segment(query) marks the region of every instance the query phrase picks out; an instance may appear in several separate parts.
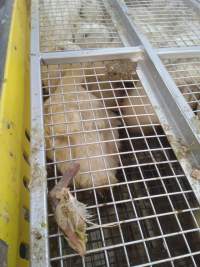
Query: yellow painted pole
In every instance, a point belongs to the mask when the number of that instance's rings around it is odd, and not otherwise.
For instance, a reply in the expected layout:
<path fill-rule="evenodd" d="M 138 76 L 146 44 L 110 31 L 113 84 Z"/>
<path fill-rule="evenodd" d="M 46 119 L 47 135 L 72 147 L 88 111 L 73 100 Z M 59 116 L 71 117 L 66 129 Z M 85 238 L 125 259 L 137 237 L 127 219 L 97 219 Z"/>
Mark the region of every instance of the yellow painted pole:
<path fill-rule="evenodd" d="M 24 267 L 29 265 L 28 260 L 29 230 L 29 194 L 27 186 L 30 174 L 28 158 L 29 158 L 29 125 L 30 121 L 29 70 L 29 36 L 30 32 L 29 25 L 30 13 L 29 6 L 29 1 L 25 0 L 15 0 L 13 8 L 5 66 L 3 83 L 2 83 L 0 103 L 0 251 L 4 251 L 5 260 L 8 267 Z"/>

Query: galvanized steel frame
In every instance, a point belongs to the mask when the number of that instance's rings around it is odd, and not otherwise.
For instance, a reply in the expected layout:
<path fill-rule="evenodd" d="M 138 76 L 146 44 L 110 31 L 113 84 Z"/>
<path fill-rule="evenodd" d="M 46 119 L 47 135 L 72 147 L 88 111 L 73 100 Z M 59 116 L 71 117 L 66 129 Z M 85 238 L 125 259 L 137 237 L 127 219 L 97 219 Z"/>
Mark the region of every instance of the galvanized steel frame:
<path fill-rule="evenodd" d="M 144 35 L 138 30 L 136 25 L 131 21 L 128 15 L 127 7 L 118 0 L 109 0 L 105 5 L 110 7 L 110 12 L 119 25 L 121 37 L 129 47 L 106 49 L 99 49 L 79 51 L 71 51 L 40 53 L 39 28 L 39 0 L 33 0 L 31 12 L 31 102 L 32 124 L 32 181 L 30 186 L 31 196 L 31 265 L 35 267 L 50 266 L 49 259 L 47 207 L 47 200 L 46 196 L 47 188 L 45 165 L 43 114 L 42 94 L 40 66 L 41 62 L 45 64 L 56 64 L 82 62 L 108 59 L 131 58 L 138 62 L 137 72 L 165 131 L 168 136 L 172 136 L 175 140 L 180 139 L 185 146 L 190 147 L 190 152 L 183 158 L 179 159 L 181 165 L 199 201 L 200 201 L 200 187 L 199 182 L 195 181 L 191 176 L 192 170 L 199 167 L 200 161 L 200 142 L 199 125 L 197 125 L 195 116 L 171 77 L 164 66 L 160 58 L 189 57 L 200 55 L 200 47 L 174 48 L 168 48 L 154 49 Z M 171 139 L 171 144 L 177 154 L 181 147 L 177 148 Z M 199 3 L 195 0 L 191 0 L 191 4 L 199 7 Z"/>
<path fill-rule="evenodd" d="M 44 141 L 43 112 L 43 108 L 41 90 L 40 54 L 39 33 L 39 15 L 38 0 L 33 0 L 31 6 L 31 174 L 30 193 L 31 211 L 30 215 L 31 227 L 31 265 L 40 267 L 49 266 L 48 232 L 47 209 L 47 200 L 46 196 L 47 188 L 46 175 L 45 162 Z"/>

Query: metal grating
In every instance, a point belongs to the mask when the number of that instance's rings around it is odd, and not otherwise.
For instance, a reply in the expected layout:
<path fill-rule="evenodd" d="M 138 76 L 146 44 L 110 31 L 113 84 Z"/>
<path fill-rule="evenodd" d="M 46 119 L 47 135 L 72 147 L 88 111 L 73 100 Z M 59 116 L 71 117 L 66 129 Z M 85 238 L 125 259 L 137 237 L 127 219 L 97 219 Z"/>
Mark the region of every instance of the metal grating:
<path fill-rule="evenodd" d="M 123 46 L 115 26 L 105 7 L 103 0 L 66 0 L 68 1 L 60 0 L 40 0 L 40 47 L 42 52 L 52 51 L 73 50 L 77 50 L 85 48 L 98 48 L 119 47 Z"/>
<path fill-rule="evenodd" d="M 164 60 L 165 65 L 168 70 L 173 78 L 178 87 L 193 111 L 199 118 L 200 114 L 200 57 L 195 57 L 197 58 L 188 58 L 170 59 Z"/>
<path fill-rule="evenodd" d="M 92 185 L 84 189 L 79 188 L 73 183 L 73 192 L 77 198 L 87 204 L 89 209 L 94 216 L 94 221 L 100 226 L 89 226 L 87 252 L 84 258 L 77 256 L 64 239 L 56 224 L 50 206 L 48 212 L 50 255 L 51 267 L 70 266 L 85 266 L 89 267 L 112 266 L 179 266 L 200 266 L 199 240 L 200 236 L 200 207 L 178 161 L 154 112 L 138 77 L 134 71 L 124 78 L 114 75 L 108 75 L 106 71 L 106 62 L 87 63 L 49 66 L 43 66 L 42 71 L 46 149 L 47 160 L 46 164 L 48 175 L 48 189 L 52 188 L 62 176 L 62 165 L 72 161 L 83 161 L 87 168 L 79 174 L 83 177 L 87 175 L 93 181 Z M 108 185 L 103 188 L 108 190 L 104 197 L 99 192 L 100 186 L 94 184 L 94 176 L 101 171 L 108 177 Z M 118 183 L 110 183 L 111 173 L 117 177 Z M 64 144 L 59 143 L 58 139 L 63 135 L 67 136 Z M 101 161 L 100 167 L 94 165 L 93 157 Z M 90 146 L 97 149 L 97 153 L 91 154 Z M 72 113 L 77 114 L 76 121 L 70 117 Z M 64 153 L 62 161 L 59 155 L 61 149 Z M 102 138 L 104 132 L 108 133 L 109 138 Z M 105 151 L 105 146 L 112 148 L 110 152 Z M 115 164 L 110 164 L 111 158 L 115 158 Z M 124 111 L 131 108 L 132 114 Z M 87 138 L 90 133 L 93 138 Z M 104 128 L 100 125 L 104 121 Z M 91 130 L 87 129 L 90 124 Z M 131 118 L 133 123 L 129 123 Z"/>
<path fill-rule="evenodd" d="M 193 8 L 186 1 L 182 0 L 140 0 L 124 0 L 124 2 L 128 8 L 128 13 L 133 21 L 139 26 L 142 32 L 144 32 L 153 46 L 158 48 L 167 47 L 180 47 L 195 46 L 200 45 L 200 19 L 199 14 L 195 12 Z"/>

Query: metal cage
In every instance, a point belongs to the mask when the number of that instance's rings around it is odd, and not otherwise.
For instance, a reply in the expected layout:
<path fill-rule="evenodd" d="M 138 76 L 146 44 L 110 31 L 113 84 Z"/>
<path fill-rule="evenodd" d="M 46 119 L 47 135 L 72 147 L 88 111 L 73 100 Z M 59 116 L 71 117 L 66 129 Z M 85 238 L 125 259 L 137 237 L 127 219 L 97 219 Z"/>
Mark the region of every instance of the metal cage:
<path fill-rule="evenodd" d="M 32 93 L 32 178 L 30 186 L 31 196 L 31 245 L 31 266 L 50 266 L 54 267 L 81 266 L 91 267 L 116 266 L 200 266 L 200 210 L 199 177 L 193 174 L 198 172 L 200 157 L 198 112 L 199 104 L 199 35 L 197 26 L 199 22 L 198 2 L 181 0 L 177 1 L 128 1 L 108 0 L 75 1 L 33 0 L 32 5 L 31 89 Z M 71 190 L 75 197 L 86 204 L 88 209 L 93 216 L 94 225 L 88 225 L 87 229 L 88 239 L 86 256 L 80 257 L 69 247 L 57 225 L 47 198 L 47 193 L 62 177 L 62 166 L 75 161 L 82 162 L 86 167 L 80 173 L 80 177 L 89 177 L 92 185 L 85 188 L 79 188 L 74 180 Z M 103 172 L 107 180 L 107 185 L 102 186 L 94 183 L 94 178 L 99 172 Z M 122 72 L 121 76 L 113 75 L 107 72 L 108 65 L 114 68 L 117 64 L 117 72 Z M 60 146 L 57 141 L 58 135 L 65 137 L 67 141 Z M 108 190 L 104 196 L 98 193 L 100 189 Z M 110 177 L 114 174 L 118 181 L 114 184 Z M 186 31 L 182 32 L 185 25 L 189 25 Z M 58 155 L 60 151 L 64 152 L 62 158 Z M 87 124 L 93 125 L 88 131 Z M 110 151 L 105 147 L 113 147 Z M 124 71 L 127 67 L 131 72 Z M 113 158 L 117 163 L 113 165 Z"/>

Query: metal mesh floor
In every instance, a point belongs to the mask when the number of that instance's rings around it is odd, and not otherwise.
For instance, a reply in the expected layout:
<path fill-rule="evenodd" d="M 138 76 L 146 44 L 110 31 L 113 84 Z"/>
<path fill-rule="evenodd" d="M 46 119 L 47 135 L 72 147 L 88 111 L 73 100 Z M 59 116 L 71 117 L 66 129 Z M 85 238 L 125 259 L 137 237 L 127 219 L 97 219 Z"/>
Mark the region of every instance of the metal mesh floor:
<path fill-rule="evenodd" d="M 124 0 L 124 2 L 128 8 L 128 12 L 131 18 L 140 28 L 146 35 L 154 47 L 162 48 L 163 47 L 183 47 L 200 45 L 200 19 L 198 14 L 190 6 L 187 1 L 181 0 L 173 1 L 175 0 Z"/>
<path fill-rule="evenodd" d="M 73 50 L 77 50 L 85 48 L 97 48 L 118 47 L 123 46 L 122 44 L 116 28 L 112 20 L 105 7 L 103 0 L 66 0 L 68 1 L 60 0 L 40 0 L 40 47 L 42 52 L 52 51 Z"/>
<path fill-rule="evenodd" d="M 165 65 L 168 70 L 173 78 L 178 87 L 188 103 L 194 112 L 199 118 L 200 114 L 200 57 L 195 57 L 197 58 L 190 58 L 172 59 L 164 60 Z"/>
<path fill-rule="evenodd" d="M 103 196 L 99 192 L 100 187 L 94 184 L 88 188 L 82 189 L 73 184 L 72 191 L 78 199 L 88 205 L 88 208 L 94 217 L 94 221 L 99 226 L 89 226 L 87 231 L 88 235 L 87 253 L 85 257 L 77 256 L 64 239 L 56 224 L 50 206 L 48 212 L 50 255 L 51 266 L 85 266 L 90 267 L 111 266 L 115 267 L 138 266 L 200 266 L 200 253 L 199 249 L 200 235 L 200 207 L 162 128 L 154 112 L 138 77 L 135 72 L 124 78 L 106 74 L 105 62 L 88 63 L 50 66 L 43 66 L 42 71 L 45 129 L 49 129 L 45 133 L 46 144 L 48 183 L 49 190 L 61 179 L 60 164 L 73 161 L 88 162 L 88 169 L 80 172 L 82 176 L 86 175 L 93 179 L 98 171 L 104 171 L 108 178 L 108 185 L 103 188 L 108 190 Z M 104 165 L 99 166 L 94 164 L 92 160 L 94 156 L 103 159 Z M 67 135 L 67 141 L 58 145 L 57 139 L 61 135 Z M 80 115 L 77 120 L 68 120 L 71 111 Z M 114 146 L 113 152 L 105 154 L 105 144 Z M 109 176 L 114 173 L 118 180 L 116 184 L 110 183 Z M 98 154 L 92 155 L 88 149 L 91 145 L 97 148 Z M 64 156 L 62 162 L 58 155 L 58 150 L 64 150 Z M 106 131 L 110 134 L 108 139 L 102 138 L 102 131 Z M 84 156 L 74 153 L 76 147 L 83 151 Z M 115 157 L 117 164 L 109 164 L 109 158 Z M 98 129 L 101 121 L 107 122 L 104 128 Z M 92 124 L 92 130 L 88 131 L 86 127 L 87 123 Z M 74 131 L 72 125 L 78 123 L 79 128 Z M 127 108 L 132 110 L 131 115 L 124 112 Z M 76 135 L 79 142 L 69 138 Z M 134 125 L 126 118 L 133 119 Z M 93 136 L 89 140 L 88 133 Z M 117 118 L 119 124 L 114 123 Z M 63 126 L 60 133 L 59 126 Z M 84 139 L 77 137 L 81 135 Z M 134 134 L 131 132 L 134 127 Z M 101 116 L 98 115 L 101 110 Z"/>

